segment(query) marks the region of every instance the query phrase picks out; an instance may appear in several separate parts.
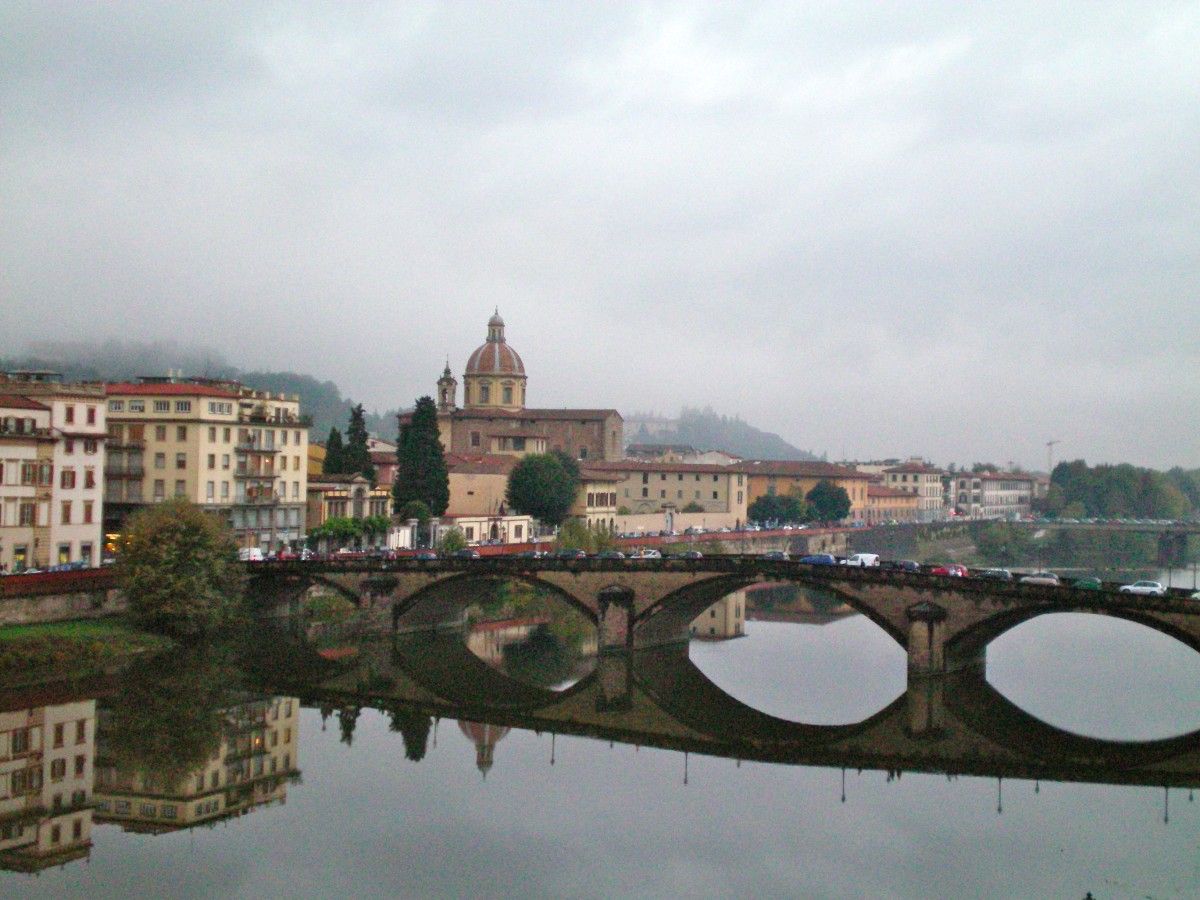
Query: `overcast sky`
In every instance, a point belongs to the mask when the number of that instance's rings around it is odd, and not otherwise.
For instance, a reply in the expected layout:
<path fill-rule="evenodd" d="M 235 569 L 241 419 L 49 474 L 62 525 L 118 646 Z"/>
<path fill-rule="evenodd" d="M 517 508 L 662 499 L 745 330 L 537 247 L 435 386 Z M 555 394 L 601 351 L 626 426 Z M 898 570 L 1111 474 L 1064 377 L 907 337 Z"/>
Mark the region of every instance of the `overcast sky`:
<path fill-rule="evenodd" d="M 939 464 L 988 460 L 1045 468 L 1047 440 L 1059 440 L 1054 458 L 1200 468 L 1200 3 L 1169 2 L 389 3 L 5 2 L 0 18 L 0 353 L 50 339 L 176 340 L 214 348 L 240 368 L 292 369 L 330 380 L 370 408 L 401 407 L 432 391 L 447 357 L 457 377 L 497 306 L 529 375 L 529 405 L 600 407 L 675 415 L 683 405 L 714 407 L 832 458 L 922 455 Z"/>

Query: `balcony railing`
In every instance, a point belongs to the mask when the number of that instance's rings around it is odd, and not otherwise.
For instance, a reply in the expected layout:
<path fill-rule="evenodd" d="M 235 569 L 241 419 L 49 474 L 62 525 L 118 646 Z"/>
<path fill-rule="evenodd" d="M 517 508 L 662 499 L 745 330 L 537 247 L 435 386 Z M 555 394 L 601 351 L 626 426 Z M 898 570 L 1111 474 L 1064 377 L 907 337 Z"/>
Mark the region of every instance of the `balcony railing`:
<path fill-rule="evenodd" d="M 127 466 L 119 468 L 114 467 L 112 468 L 106 467 L 104 472 L 106 479 L 139 478 L 143 478 L 145 473 L 144 467 L 140 465 L 135 466 Z"/>
<path fill-rule="evenodd" d="M 276 473 L 271 471 L 267 472 L 255 472 L 238 470 L 234 472 L 234 479 L 253 480 L 272 480 L 277 477 Z"/>
<path fill-rule="evenodd" d="M 235 448 L 238 453 L 272 454 L 280 452 L 280 447 L 267 447 L 254 442 L 239 442 Z"/>
<path fill-rule="evenodd" d="M 280 496 L 273 492 L 261 492 L 257 493 L 247 493 L 244 498 L 239 498 L 237 503 L 242 505 L 265 506 L 272 506 L 277 505 L 280 501 Z"/>

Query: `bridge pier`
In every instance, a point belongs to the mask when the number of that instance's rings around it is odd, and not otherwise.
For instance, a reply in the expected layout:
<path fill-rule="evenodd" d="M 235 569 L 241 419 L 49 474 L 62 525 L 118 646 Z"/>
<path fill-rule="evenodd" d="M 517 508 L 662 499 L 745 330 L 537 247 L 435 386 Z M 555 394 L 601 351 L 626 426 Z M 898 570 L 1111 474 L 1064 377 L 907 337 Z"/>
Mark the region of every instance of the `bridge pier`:
<path fill-rule="evenodd" d="M 909 624 L 907 652 L 908 656 L 908 670 L 910 679 L 924 675 L 943 674 L 946 670 L 946 664 L 944 647 L 947 612 L 942 606 L 926 601 L 922 601 L 911 606 L 905 611 Z"/>
<path fill-rule="evenodd" d="M 934 739 L 943 736 L 946 730 L 946 711 L 944 698 L 946 679 L 937 677 L 918 676 L 909 678 L 906 693 L 906 703 L 908 715 L 907 731 L 914 738 Z"/>
<path fill-rule="evenodd" d="M 600 654 L 597 660 L 596 679 L 598 690 L 595 709 L 599 712 L 615 712 L 630 709 L 632 705 L 633 667 L 633 657 L 628 651 L 607 651 Z"/>
<path fill-rule="evenodd" d="M 614 650 L 628 651 L 632 644 L 634 618 L 636 613 L 634 592 L 628 588 L 614 586 L 602 590 L 597 597 L 597 616 L 598 645 L 601 651 Z"/>

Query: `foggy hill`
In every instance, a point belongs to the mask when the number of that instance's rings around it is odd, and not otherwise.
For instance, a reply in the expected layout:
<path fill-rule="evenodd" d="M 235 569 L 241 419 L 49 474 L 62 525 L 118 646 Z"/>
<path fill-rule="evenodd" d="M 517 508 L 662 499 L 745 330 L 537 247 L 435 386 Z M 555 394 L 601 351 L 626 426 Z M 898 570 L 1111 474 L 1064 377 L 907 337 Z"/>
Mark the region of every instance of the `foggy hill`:
<path fill-rule="evenodd" d="M 750 425 L 740 418 L 719 415 L 710 408 L 698 409 L 684 407 L 675 420 L 642 414 L 633 414 L 625 417 L 625 443 L 678 444 L 690 446 L 700 450 L 722 450 L 750 459 L 795 460 L 802 461 L 820 459 L 815 454 L 795 447 L 776 434 L 763 431 Z"/>

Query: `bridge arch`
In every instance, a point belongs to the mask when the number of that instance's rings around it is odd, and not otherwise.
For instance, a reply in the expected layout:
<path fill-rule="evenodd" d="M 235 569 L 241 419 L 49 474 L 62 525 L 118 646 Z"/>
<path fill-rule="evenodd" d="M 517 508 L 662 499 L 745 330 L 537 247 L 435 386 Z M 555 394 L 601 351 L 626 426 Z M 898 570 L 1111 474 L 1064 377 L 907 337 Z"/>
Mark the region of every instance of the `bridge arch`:
<path fill-rule="evenodd" d="M 1200 655 L 1200 634 L 1182 627 L 1150 610 L 1145 610 L 1124 606 L 1112 607 L 1097 603 L 1065 603 L 1060 605 L 1028 606 L 1005 609 L 958 632 L 946 641 L 945 650 L 948 659 L 963 661 L 979 659 L 991 643 L 1004 634 L 1021 624 L 1046 615 L 1068 613 L 1100 615 L 1133 623 L 1175 639 Z"/>

